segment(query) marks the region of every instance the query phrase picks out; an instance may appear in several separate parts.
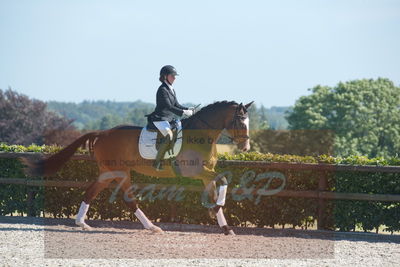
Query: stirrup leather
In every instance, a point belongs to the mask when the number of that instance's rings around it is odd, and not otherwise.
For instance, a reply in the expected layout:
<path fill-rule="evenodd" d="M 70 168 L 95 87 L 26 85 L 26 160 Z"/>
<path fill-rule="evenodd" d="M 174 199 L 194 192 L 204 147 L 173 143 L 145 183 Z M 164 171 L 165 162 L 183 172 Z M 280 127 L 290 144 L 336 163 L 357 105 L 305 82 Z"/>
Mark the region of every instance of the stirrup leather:
<path fill-rule="evenodd" d="M 156 158 L 153 164 L 153 167 L 158 171 L 163 170 L 161 162 L 163 159 L 165 154 L 170 147 L 171 143 L 171 139 L 169 135 L 165 136 L 166 137 L 161 138 L 161 144 L 158 150 Z"/>

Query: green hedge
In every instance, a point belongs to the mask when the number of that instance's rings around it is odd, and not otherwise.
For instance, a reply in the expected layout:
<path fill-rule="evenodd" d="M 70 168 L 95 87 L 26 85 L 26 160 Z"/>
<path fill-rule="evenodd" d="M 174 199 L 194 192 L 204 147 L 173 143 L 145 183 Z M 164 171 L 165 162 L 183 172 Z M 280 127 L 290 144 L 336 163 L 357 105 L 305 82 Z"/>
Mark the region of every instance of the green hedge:
<path fill-rule="evenodd" d="M 268 196 L 260 197 L 242 194 L 228 194 L 225 209 L 227 220 L 232 225 L 253 225 L 261 227 L 267 226 L 271 227 L 288 225 L 306 228 L 314 224 L 318 213 L 317 199 Z M 28 187 L 17 185 L 2 185 L 0 189 L 0 215 L 15 215 L 26 214 L 31 210 L 35 210 L 35 216 L 74 217 L 83 198 L 84 190 L 79 188 Z M 389 202 L 354 201 L 335 200 L 327 202 L 327 228 L 351 231 L 357 227 L 367 231 L 376 230 L 383 227 L 385 231 L 400 231 L 400 203 Z M 149 199 L 148 191 L 142 194 L 143 199 L 139 205 L 151 219 L 165 222 L 173 220 L 184 223 L 213 224 L 217 222 L 210 218 L 200 192 L 192 192 L 187 190 L 169 200 L 165 197 L 156 199 Z M 334 171 L 327 173 L 329 190 L 335 192 L 359 193 L 400 194 L 400 174 Z M 234 189 L 255 187 L 260 188 L 264 187 L 267 180 L 254 181 L 256 175 L 267 172 L 281 172 L 286 178 L 285 190 L 316 190 L 321 172 L 306 170 L 292 170 L 233 167 L 217 167 L 218 172 L 230 171 L 232 175 L 229 187 Z M 221 160 L 250 160 L 276 162 L 321 163 L 385 166 L 390 165 L 400 166 L 400 158 L 385 159 L 381 158 L 370 159 L 363 157 L 334 158 L 330 156 L 306 157 L 253 153 L 243 153 L 231 156 L 226 154 L 219 156 Z M 92 204 L 88 214 L 89 219 L 136 220 L 123 201 L 123 194 L 119 192 L 114 200 L 110 203 L 110 198 L 114 190 L 108 189 L 102 192 Z M 77 181 L 92 181 L 98 176 L 96 163 L 78 160 L 68 162 L 55 176 L 46 178 L 52 180 L 63 180 L 73 178 Z M 188 178 L 154 178 L 132 172 L 133 183 L 165 184 L 169 186 L 202 185 L 201 181 Z M 0 177 L 9 178 L 20 178 L 25 177 L 22 171 L 22 164 L 16 159 L 0 159 Z M 33 152 L 50 153 L 58 151 L 59 147 L 33 145 L 28 147 L 0 144 L 0 152 Z M 272 179 L 269 188 L 277 188 L 282 184 L 282 180 Z M 34 194 L 33 208 L 28 206 L 27 198 Z M 153 192 L 155 197 L 160 192 Z"/>

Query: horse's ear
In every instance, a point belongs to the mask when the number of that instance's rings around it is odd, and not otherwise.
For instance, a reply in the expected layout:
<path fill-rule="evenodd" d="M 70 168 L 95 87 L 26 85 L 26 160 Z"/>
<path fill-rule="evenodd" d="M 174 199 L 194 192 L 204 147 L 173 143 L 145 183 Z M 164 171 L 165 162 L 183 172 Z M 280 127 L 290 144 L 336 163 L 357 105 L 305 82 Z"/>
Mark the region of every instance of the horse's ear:
<path fill-rule="evenodd" d="M 241 102 L 238 107 L 238 110 L 242 112 L 245 112 L 245 108 Z"/>
<path fill-rule="evenodd" d="M 255 102 L 253 101 L 245 105 L 246 110 Z"/>

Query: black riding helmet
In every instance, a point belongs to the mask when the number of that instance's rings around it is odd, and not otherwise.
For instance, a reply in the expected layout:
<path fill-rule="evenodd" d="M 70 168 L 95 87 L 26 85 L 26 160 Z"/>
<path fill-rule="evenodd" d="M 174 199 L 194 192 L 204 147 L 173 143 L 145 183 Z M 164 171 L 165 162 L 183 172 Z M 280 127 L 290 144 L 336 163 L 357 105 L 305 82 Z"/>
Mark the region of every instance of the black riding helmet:
<path fill-rule="evenodd" d="M 169 65 L 166 65 L 162 67 L 160 71 L 160 77 L 162 77 L 172 74 L 170 75 L 178 76 L 178 74 L 176 70 L 173 66 Z"/>

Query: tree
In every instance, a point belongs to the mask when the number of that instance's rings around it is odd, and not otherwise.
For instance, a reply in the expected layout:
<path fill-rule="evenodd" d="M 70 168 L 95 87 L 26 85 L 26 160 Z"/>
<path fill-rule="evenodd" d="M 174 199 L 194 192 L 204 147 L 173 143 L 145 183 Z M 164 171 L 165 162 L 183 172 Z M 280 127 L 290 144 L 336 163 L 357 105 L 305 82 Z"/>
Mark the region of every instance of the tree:
<path fill-rule="evenodd" d="M 274 106 L 269 109 L 267 109 L 267 113 L 266 113 L 270 128 L 276 130 L 286 130 L 288 127 L 288 123 L 285 117 L 286 113 L 290 111 L 292 107 L 278 107 Z"/>
<path fill-rule="evenodd" d="M 59 116 L 52 112 L 46 111 L 46 104 L 42 101 L 31 99 L 10 89 L 3 92 L 0 88 L 0 142 L 5 142 L 11 144 L 29 145 L 33 143 L 40 144 L 52 144 L 65 145 L 81 134 L 71 125 L 72 121 Z"/>
<path fill-rule="evenodd" d="M 48 102 L 48 108 L 53 111 L 61 115 L 74 120 L 74 125 L 80 129 L 90 130 L 97 129 L 106 129 L 117 125 L 118 124 L 132 124 L 140 126 L 144 126 L 147 122 L 145 115 L 151 113 L 154 109 L 155 105 L 150 103 L 146 103 L 139 100 L 134 102 L 120 102 L 99 100 L 97 101 L 84 101 L 80 103 L 68 103 L 52 101 Z"/>
<path fill-rule="evenodd" d="M 143 127 L 147 125 L 147 117 L 144 116 L 148 114 L 150 114 L 152 111 L 153 113 L 154 107 L 152 106 L 144 106 L 140 108 L 133 108 L 129 113 L 127 117 L 127 120 L 135 125 L 139 126 L 143 126 Z"/>
<path fill-rule="evenodd" d="M 99 127 L 100 130 L 104 130 L 109 129 L 117 125 L 114 125 L 113 120 L 113 118 L 109 115 L 107 116 L 105 116 L 101 119 Z"/>
<path fill-rule="evenodd" d="M 260 123 L 259 128 L 262 129 L 268 129 L 269 127 L 267 115 L 267 110 L 262 104 L 261 107 L 259 111 Z"/>
<path fill-rule="evenodd" d="M 395 156 L 400 151 L 400 88 L 395 86 L 389 79 L 380 78 L 376 80 L 368 79 L 351 81 L 344 83 L 339 83 L 336 87 L 332 88 L 325 86 L 317 86 L 311 89 L 312 95 L 301 97 L 296 103 L 292 111 L 288 114 L 287 119 L 289 123 L 289 129 L 297 129 L 332 130 L 335 134 L 335 154 L 340 156 L 359 155 L 363 155 L 371 157 L 384 156 Z"/>
<path fill-rule="evenodd" d="M 266 109 L 263 105 L 259 110 L 256 105 L 257 104 L 252 104 L 248 110 L 249 114 L 250 124 L 249 126 L 251 131 L 257 130 L 269 129 L 268 119 L 267 121 Z"/>
<path fill-rule="evenodd" d="M 333 154 L 333 144 L 331 131 L 323 130 L 257 130 L 252 136 L 251 141 L 251 149 L 263 153 L 284 154 L 288 154 L 302 156 L 316 156 L 324 154 Z"/>

